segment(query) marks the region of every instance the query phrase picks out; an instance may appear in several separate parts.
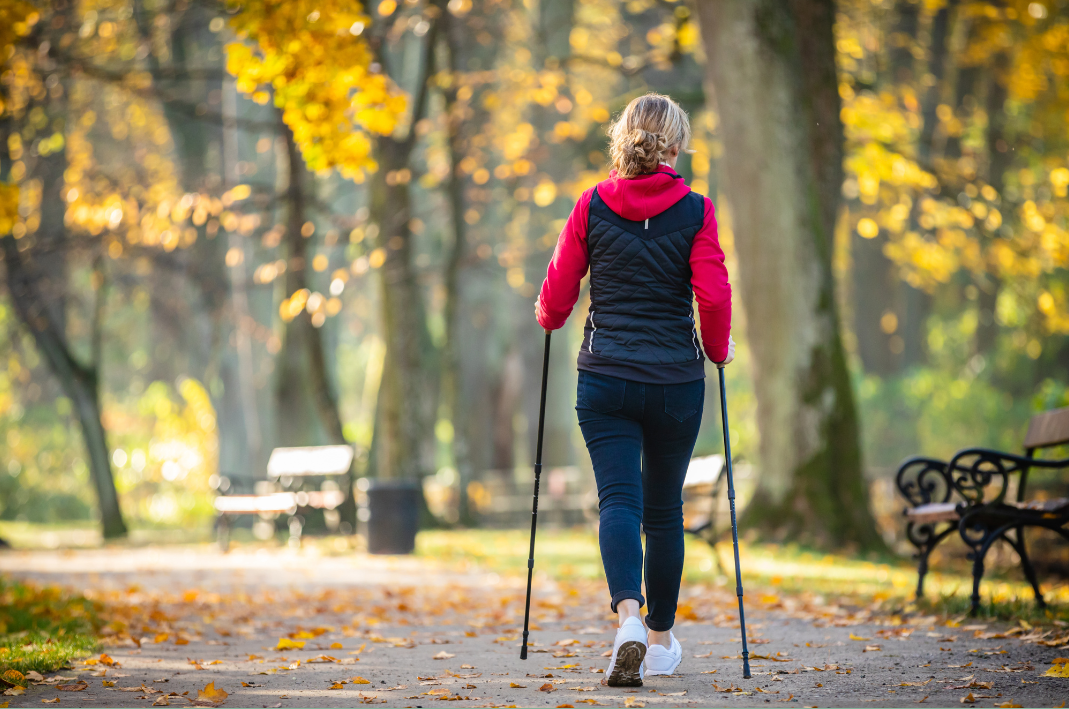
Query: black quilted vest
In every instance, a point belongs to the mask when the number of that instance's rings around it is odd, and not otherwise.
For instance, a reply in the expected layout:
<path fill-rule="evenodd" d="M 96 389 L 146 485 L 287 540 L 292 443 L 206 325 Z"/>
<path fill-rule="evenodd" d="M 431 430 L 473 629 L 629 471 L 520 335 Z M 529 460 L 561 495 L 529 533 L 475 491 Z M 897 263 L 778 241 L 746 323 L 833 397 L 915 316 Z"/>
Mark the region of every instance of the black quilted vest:
<path fill-rule="evenodd" d="M 704 378 L 704 358 L 699 345 L 693 313 L 693 294 L 689 261 L 692 241 L 702 226 L 704 218 L 704 198 L 692 192 L 665 211 L 644 221 L 630 221 L 613 212 L 603 201 L 595 188 L 590 202 L 587 234 L 590 265 L 590 306 L 578 363 L 579 368 L 643 383 L 660 384 L 682 383 Z"/>

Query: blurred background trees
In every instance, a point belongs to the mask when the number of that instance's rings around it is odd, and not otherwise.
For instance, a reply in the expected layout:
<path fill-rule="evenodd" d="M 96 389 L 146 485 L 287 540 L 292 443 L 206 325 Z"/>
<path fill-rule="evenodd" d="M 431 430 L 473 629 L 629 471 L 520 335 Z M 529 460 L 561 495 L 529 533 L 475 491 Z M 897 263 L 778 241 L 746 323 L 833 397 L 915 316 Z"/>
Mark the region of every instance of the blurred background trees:
<path fill-rule="evenodd" d="M 503 484 L 523 487 L 532 450 L 542 336 L 532 317 L 533 301 L 556 237 L 578 194 L 606 174 L 604 126 L 629 100 L 650 89 L 671 94 L 690 112 L 696 136 L 679 172 L 715 202 L 736 290 L 739 362 L 728 372 L 739 454 L 752 461 L 761 508 L 792 511 L 792 525 L 765 524 L 772 531 L 812 527 L 812 542 L 874 545 L 866 502 L 879 518 L 888 474 L 903 456 L 984 444 L 1015 449 L 1031 410 L 1066 404 L 1069 304 L 1064 265 L 1069 255 L 1069 4 L 1063 0 L 798 0 L 757 3 L 669 0 L 382 0 L 365 5 L 345 0 L 0 0 L 0 460 L 0 519 L 42 523 L 99 519 L 105 534 L 208 525 L 214 489 L 261 480 L 272 447 L 346 441 L 359 449 L 353 475 L 421 479 L 433 511 L 446 523 L 478 521 Z M 588 490 L 593 482 L 573 413 L 579 317 L 555 340 L 545 455 L 561 493 Z M 718 451 L 716 417 L 708 417 L 696 453 Z M 833 493 L 839 515 L 812 503 Z"/>

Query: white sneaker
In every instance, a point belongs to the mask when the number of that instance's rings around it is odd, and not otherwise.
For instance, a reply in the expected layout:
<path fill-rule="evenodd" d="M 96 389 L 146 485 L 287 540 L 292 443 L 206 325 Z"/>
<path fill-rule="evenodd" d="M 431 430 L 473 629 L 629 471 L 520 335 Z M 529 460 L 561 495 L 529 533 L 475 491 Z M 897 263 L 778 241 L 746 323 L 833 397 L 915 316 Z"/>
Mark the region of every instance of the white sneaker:
<path fill-rule="evenodd" d="M 647 650 L 647 639 L 645 627 L 638 617 L 629 617 L 617 631 L 612 654 L 606 674 L 607 678 L 606 683 L 610 686 L 642 686 L 643 670 L 643 663 Z"/>
<path fill-rule="evenodd" d="M 645 673 L 651 675 L 672 675 L 682 661 L 682 649 L 680 644 L 670 632 L 671 642 L 671 648 L 666 648 L 662 645 L 649 642 L 645 660 Z"/>

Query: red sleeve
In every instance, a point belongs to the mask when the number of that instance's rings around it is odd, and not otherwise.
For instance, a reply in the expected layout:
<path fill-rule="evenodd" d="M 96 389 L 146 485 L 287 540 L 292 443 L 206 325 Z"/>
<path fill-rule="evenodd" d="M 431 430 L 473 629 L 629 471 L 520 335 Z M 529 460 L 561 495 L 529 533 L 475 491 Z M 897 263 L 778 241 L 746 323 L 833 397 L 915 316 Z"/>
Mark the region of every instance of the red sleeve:
<path fill-rule="evenodd" d="M 594 187 L 584 192 L 572 211 L 560 235 L 547 271 L 547 275 L 541 289 L 537 303 L 537 319 L 542 328 L 553 330 L 563 327 L 579 296 L 580 282 L 587 272 L 589 264 L 587 240 L 587 228 L 590 201 Z"/>
<path fill-rule="evenodd" d="M 727 358 L 731 318 L 731 289 L 725 264 L 725 255 L 719 244 L 714 209 L 710 199 L 705 197 L 705 213 L 703 226 L 692 242 L 690 257 L 693 290 L 697 300 L 701 323 L 701 338 L 707 356 L 716 364 Z"/>

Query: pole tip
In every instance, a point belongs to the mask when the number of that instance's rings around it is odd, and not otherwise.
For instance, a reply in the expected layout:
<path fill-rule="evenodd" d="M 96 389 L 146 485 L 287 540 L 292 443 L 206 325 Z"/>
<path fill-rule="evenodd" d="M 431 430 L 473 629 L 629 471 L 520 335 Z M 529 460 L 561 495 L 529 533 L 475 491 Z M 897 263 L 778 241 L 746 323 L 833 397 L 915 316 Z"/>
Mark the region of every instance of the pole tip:
<path fill-rule="evenodd" d="M 527 658 L 527 646 L 525 642 L 521 648 L 520 655 L 520 659 L 522 660 L 526 660 Z"/>
<path fill-rule="evenodd" d="M 749 665 L 748 660 L 744 660 L 743 675 L 743 679 L 751 679 L 751 673 Z"/>

